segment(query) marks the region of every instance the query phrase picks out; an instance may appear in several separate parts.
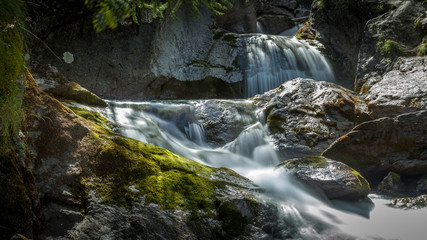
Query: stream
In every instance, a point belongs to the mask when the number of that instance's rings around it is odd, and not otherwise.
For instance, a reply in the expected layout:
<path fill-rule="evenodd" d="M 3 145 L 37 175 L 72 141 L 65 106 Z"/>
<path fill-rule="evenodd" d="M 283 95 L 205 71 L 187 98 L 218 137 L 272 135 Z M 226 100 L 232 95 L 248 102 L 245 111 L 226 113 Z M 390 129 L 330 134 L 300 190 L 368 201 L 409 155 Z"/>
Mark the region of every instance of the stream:
<path fill-rule="evenodd" d="M 369 194 L 370 201 L 354 203 L 338 201 L 331 202 L 318 199 L 295 185 L 279 171 L 274 171 L 274 166 L 280 161 L 275 151 L 271 145 L 267 130 L 263 123 L 262 114 L 256 111 L 248 111 L 234 117 L 240 119 L 242 123 L 246 123 L 245 129 L 232 141 L 222 146 L 215 146 L 207 141 L 204 127 L 197 113 L 206 103 L 213 100 L 200 100 L 198 101 L 166 101 L 144 102 L 127 102 L 109 101 L 109 107 L 103 111 L 114 124 L 118 133 L 131 138 L 167 149 L 175 153 L 213 167 L 227 167 L 250 179 L 266 191 L 266 201 L 272 201 L 279 205 L 282 212 L 283 221 L 298 229 L 298 234 L 290 239 L 384 239 L 421 240 L 420 236 L 426 236 L 427 232 L 425 225 L 427 218 L 427 209 L 411 210 L 406 210 L 390 207 L 390 200 L 383 196 Z M 214 100 L 219 102 L 224 101 L 238 105 L 252 104 L 250 100 Z M 346 238 L 347 234 L 355 238 Z"/>
<path fill-rule="evenodd" d="M 427 209 L 405 210 L 389 206 L 391 200 L 386 197 L 373 194 L 369 195 L 370 201 L 353 203 L 338 201 L 327 201 L 316 198 L 300 187 L 296 186 L 290 178 L 273 167 L 281 161 L 271 143 L 263 114 L 250 100 L 205 100 L 183 101 L 154 101 L 144 102 L 108 101 L 108 108 L 100 110 L 114 124 L 116 132 L 127 137 L 167 149 L 172 152 L 212 167 L 227 167 L 250 179 L 265 191 L 266 201 L 270 201 L 280 206 L 281 216 L 277 221 L 292 225 L 297 231 L 288 239 L 386 239 L 421 240 L 420 236 L 427 236 L 426 222 L 427 218 Z M 247 44 L 247 57 L 244 72 L 246 90 L 245 95 L 249 97 L 273 89 L 282 83 L 297 77 L 306 77 L 321 81 L 335 81 L 332 71 L 327 62 L 316 49 L 291 37 L 274 36 L 258 34 L 249 36 L 242 35 Z M 222 143 L 212 141 L 212 133 L 208 132 L 209 118 L 218 118 L 222 113 L 226 119 L 235 119 L 243 130 L 228 142 Z M 210 110 L 205 107 L 211 103 L 222 107 L 221 103 L 246 110 L 237 113 L 228 109 L 221 109 L 217 112 L 207 112 L 207 118 L 202 116 L 201 112 Z M 233 126 L 226 121 L 221 129 L 224 134 L 234 131 Z"/>

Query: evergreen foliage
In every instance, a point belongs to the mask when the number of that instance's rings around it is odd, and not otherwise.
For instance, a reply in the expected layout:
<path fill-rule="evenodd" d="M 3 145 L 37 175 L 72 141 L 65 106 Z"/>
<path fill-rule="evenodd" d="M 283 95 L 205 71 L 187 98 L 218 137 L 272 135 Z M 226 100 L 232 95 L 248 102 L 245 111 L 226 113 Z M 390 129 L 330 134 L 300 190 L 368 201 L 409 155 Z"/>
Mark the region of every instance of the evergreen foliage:
<path fill-rule="evenodd" d="M 93 22 L 94 27 L 98 32 L 103 30 L 106 28 L 116 28 L 120 22 L 122 22 L 126 19 L 131 18 L 134 23 L 139 23 L 142 17 L 142 14 L 146 13 L 150 14 L 152 18 L 163 18 L 165 10 L 169 9 L 170 14 L 174 17 L 176 17 L 175 13 L 183 6 L 188 10 L 189 10 L 194 17 L 200 17 L 201 15 L 198 7 L 202 6 L 209 10 L 212 13 L 216 15 L 221 15 L 232 7 L 230 0 L 85 0 L 85 3 L 88 8 L 95 11 Z"/>

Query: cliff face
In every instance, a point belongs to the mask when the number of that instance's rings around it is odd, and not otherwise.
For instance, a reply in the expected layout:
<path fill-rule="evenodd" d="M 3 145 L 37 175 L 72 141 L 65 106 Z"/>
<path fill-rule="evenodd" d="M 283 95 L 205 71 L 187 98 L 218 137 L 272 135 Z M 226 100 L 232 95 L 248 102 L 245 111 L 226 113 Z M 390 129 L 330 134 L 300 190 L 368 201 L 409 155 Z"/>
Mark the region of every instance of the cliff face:
<path fill-rule="evenodd" d="M 346 77 L 355 79 L 354 88 L 358 92 L 369 79 L 391 70 L 399 57 L 407 57 L 426 54 L 416 49 L 425 49 L 426 23 L 425 11 L 427 7 L 424 1 L 397 1 L 393 0 L 369 1 L 348 0 L 337 2 L 325 0 L 313 1 L 310 17 L 306 27 L 300 29 L 299 36 L 306 38 L 320 40 L 326 47 L 326 54 L 330 55 L 337 65 L 346 72 Z"/>
<path fill-rule="evenodd" d="M 40 34 L 45 44 L 37 43 L 31 54 L 33 64 L 50 64 L 56 67 L 70 80 L 78 83 L 103 98 L 166 99 L 236 98 L 244 97 L 242 60 L 240 56 L 246 54 L 245 46 L 241 44 L 234 34 L 223 36 L 227 33 L 257 33 L 257 19 L 268 33 L 276 34 L 294 27 L 308 15 L 307 5 L 302 5 L 294 1 L 235 1 L 233 10 L 223 16 L 215 17 L 203 9 L 203 16 L 197 20 L 187 12 L 182 11 L 177 14 L 179 21 L 169 16 L 149 23 L 144 22 L 139 25 L 123 25 L 114 30 L 108 30 L 98 34 L 92 30 L 91 19 L 81 5 L 55 1 L 45 2 L 46 8 L 35 10 L 41 12 L 42 17 L 36 19 L 32 27 L 34 32 Z M 62 59 L 64 54 L 72 53 L 72 61 L 67 63 Z M 57 23 L 53 21 L 51 14 L 64 17 Z M 50 26 L 51 31 L 47 34 L 45 26 Z M 74 9 L 74 12 L 63 10 L 65 8 Z M 47 50 L 46 45 L 52 50 Z"/>

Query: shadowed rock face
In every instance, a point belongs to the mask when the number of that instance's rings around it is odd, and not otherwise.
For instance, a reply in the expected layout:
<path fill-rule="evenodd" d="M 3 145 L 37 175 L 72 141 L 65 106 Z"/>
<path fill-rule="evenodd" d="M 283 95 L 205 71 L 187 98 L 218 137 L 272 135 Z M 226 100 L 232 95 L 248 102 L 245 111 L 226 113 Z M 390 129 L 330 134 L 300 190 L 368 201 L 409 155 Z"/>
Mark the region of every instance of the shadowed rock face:
<path fill-rule="evenodd" d="M 288 172 L 298 180 L 305 184 L 309 188 L 329 199 L 342 199 L 355 201 L 366 197 L 370 192 L 369 183 L 355 170 L 343 163 L 323 157 L 312 157 L 314 156 L 297 159 L 291 159 L 278 164 L 276 168 Z"/>
<path fill-rule="evenodd" d="M 427 174 L 427 111 L 418 111 L 418 112 L 403 114 L 393 118 L 381 118 L 376 120 L 363 123 L 357 126 L 351 131 L 332 144 L 323 154 L 323 156 L 343 162 L 361 172 L 371 183 L 376 183 L 386 176 L 388 172 L 392 171 L 399 174 L 403 177 L 418 177 Z"/>
<path fill-rule="evenodd" d="M 278 88 L 270 91 L 264 94 L 255 96 L 253 100 L 264 109 L 266 123 L 270 131 L 275 148 L 283 153 L 285 159 L 319 154 L 336 139 L 346 133 L 359 123 L 368 120 L 366 103 L 356 94 L 346 89 L 334 84 L 325 82 L 319 82 L 308 79 L 296 79 L 283 84 Z"/>

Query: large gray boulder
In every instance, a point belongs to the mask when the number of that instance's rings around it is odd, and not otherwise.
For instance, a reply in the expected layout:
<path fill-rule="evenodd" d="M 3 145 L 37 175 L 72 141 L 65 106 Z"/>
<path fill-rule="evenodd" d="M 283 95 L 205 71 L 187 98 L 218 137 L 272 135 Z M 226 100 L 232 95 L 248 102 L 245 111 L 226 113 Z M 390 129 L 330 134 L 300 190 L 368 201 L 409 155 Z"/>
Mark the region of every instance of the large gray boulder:
<path fill-rule="evenodd" d="M 370 192 L 370 188 L 369 184 L 363 176 L 346 164 L 323 157 L 310 156 L 308 157 L 287 160 L 277 165 L 276 169 L 284 171 L 303 183 L 310 189 L 324 196 L 329 199 L 337 199 L 357 201 L 357 200 L 365 198 Z"/>
<path fill-rule="evenodd" d="M 365 98 L 368 105 L 369 111 L 372 118 L 387 117 L 393 117 L 403 113 L 426 109 L 427 109 L 427 57 L 403 58 L 395 64 L 395 69 L 387 73 L 382 77 L 374 78 L 367 82 L 362 89 L 366 94 Z"/>
<path fill-rule="evenodd" d="M 283 84 L 278 88 L 254 97 L 253 100 L 264 110 L 265 120 L 271 136 L 274 147 L 281 152 L 285 159 L 313 155 L 318 155 L 322 152 L 335 140 L 349 131 L 357 124 L 370 119 L 367 112 L 367 107 L 364 101 L 356 94 L 344 88 L 332 83 L 315 81 L 308 79 L 294 79 Z"/>
<path fill-rule="evenodd" d="M 333 143 L 322 155 L 345 163 L 359 171 L 372 183 L 377 183 L 383 179 L 390 171 L 397 173 L 403 178 L 416 178 L 421 176 L 427 174 L 427 110 L 399 115 L 394 118 L 381 118 L 376 120 L 365 122 L 359 125 Z"/>

